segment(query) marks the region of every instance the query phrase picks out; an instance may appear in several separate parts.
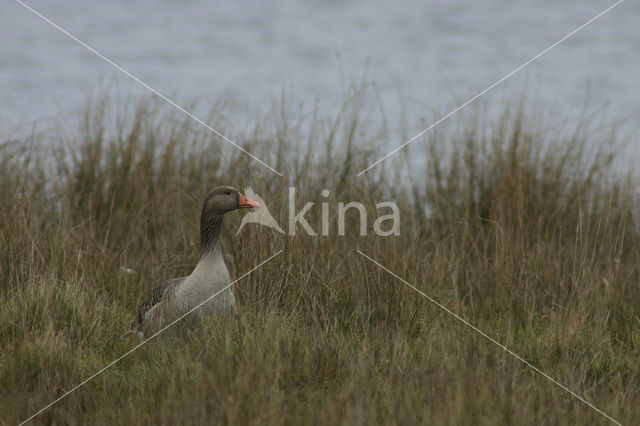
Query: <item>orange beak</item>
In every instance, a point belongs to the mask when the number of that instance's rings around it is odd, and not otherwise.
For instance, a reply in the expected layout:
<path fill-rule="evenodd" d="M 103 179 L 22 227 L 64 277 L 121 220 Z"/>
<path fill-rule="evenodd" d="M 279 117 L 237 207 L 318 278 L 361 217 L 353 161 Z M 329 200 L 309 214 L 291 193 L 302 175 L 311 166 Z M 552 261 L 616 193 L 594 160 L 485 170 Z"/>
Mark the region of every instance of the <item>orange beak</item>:
<path fill-rule="evenodd" d="M 260 206 L 258 202 L 255 201 L 250 199 L 244 195 L 240 193 L 239 192 L 238 207 L 239 208 L 256 208 Z"/>

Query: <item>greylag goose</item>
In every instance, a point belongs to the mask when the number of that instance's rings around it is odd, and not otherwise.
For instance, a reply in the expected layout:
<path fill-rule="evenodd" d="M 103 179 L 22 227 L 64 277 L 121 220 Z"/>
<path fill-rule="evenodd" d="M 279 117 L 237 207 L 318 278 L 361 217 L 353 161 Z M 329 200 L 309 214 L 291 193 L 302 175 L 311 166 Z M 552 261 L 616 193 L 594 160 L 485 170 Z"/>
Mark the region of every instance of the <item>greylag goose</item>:
<path fill-rule="evenodd" d="M 149 337 L 179 318 L 216 293 L 223 291 L 214 298 L 200 306 L 198 310 L 202 313 L 217 315 L 233 312 L 235 308 L 235 298 L 230 288 L 226 288 L 230 283 L 230 277 L 222 255 L 219 239 L 224 214 L 237 209 L 259 207 L 258 203 L 250 199 L 232 187 L 225 186 L 213 189 L 205 199 L 201 214 L 200 228 L 201 240 L 201 253 L 198 263 L 190 275 L 165 281 L 153 289 L 147 299 L 139 308 L 136 318 L 131 327 L 131 331 L 142 337 Z"/>

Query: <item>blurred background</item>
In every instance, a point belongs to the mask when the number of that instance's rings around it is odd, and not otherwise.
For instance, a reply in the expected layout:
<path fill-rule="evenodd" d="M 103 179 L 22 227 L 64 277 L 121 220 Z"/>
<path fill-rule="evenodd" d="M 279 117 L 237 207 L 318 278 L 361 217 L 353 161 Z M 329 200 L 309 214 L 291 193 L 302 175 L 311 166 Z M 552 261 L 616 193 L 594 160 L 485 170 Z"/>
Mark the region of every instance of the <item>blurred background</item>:
<path fill-rule="evenodd" d="M 401 120 L 407 132 L 418 130 L 473 96 L 614 3 L 614 0 L 582 0 L 578 1 L 524 0 L 516 2 L 489 0 L 374 1 L 324 1 L 308 2 L 251 0 L 235 2 L 148 0 L 99 2 L 46 0 L 30 0 L 28 4 L 162 93 L 185 105 L 207 112 L 220 99 L 235 100 L 227 118 L 237 126 L 284 91 L 324 112 L 340 107 L 349 82 L 374 83 L 375 89 L 367 93 L 379 119 L 388 121 L 391 137 L 396 131 L 399 143 Z M 625 119 L 630 133 L 637 129 L 640 106 L 640 2 L 626 1 L 481 98 L 487 109 L 503 110 L 505 100 L 525 96 L 531 108 L 571 120 L 590 111 L 602 111 L 616 120 Z M 99 91 L 148 95 L 148 91 L 20 5 L 9 0 L 0 6 L 0 97 L 0 128 L 12 134 L 29 132 L 37 119 L 41 130 L 53 121 L 75 120 L 85 106 L 87 97 Z"/>

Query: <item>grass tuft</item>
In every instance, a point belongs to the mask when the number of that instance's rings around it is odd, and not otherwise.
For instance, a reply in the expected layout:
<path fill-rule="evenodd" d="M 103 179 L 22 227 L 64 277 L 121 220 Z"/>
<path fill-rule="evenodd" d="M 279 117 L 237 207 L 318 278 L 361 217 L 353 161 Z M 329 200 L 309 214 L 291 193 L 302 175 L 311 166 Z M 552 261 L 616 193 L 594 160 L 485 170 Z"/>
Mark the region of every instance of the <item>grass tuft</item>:
<path fill-rule="evenodd" d="M 90 105 L 78 132 L 60 139 L 47 134 L 0 145 L 0 421 L 12 424 L 23 420 L 134 346 L 138 342 L 122 337 L 147 291 L 163 279 L 188 274 L 197 260 L 199 211 L 202 198 L 215 185 L 251 186 L 266 200 L 273 215 L 286 230 L 288 186 L 297 187 L 296 204 L 316 203 L 306 218 L 319 233 L 322 201 L 330 203 L 330 236 L 284 235 L 250 224 L 236 237 L 241 214 L 230 214 L 223 235 L 230 271 L 237 277 L 282 248 L 282 254 L 234 286 L 240 308 L 237 320 L 211 322 L 182 334 L 155 339 L 35 419 L 36 423 L 79 424 L 91 423 L 146 424 L 202 423 L 437 424 L 606 424 L 607 420 L 430 303 L 354 251 L 360 249 L 621 422 L 631 424 L 640 419 L 640 275 L 637 182 L 616 168 L 616 146 L 608 137 L 580 131 L 568 136 L 530 126 L 525 115 L 507 110 L 496 122 L 455 121 L 456 132 L 440 131 L 358 178 L 355 174 L 385 153 L 393 139 L 385 129 L 371 130 L 355 90 L 335 116 L 301 112 L 283 101 L 248 129 L 225 128 L 224 107 L 211 112 L 208 123 L 286 175 L 283 180 L 195 124 L 148 99 L 130 107 L 100 101 Z M 367 207 L 369 232 L 378 213 L 376 202 L 393 200 L 401 209 L 401 229 L 398 237 L 360 236 L 357 211 L 347 213 L 346 236 L 337 236 L 337 202 L 361 201 Z"/>

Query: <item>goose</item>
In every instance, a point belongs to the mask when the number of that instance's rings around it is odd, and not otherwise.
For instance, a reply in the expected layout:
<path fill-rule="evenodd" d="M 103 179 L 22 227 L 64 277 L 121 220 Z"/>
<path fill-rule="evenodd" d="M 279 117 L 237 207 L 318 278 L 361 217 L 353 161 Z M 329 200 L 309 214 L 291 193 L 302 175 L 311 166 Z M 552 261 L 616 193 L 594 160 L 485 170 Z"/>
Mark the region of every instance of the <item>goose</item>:
<path fill-rule="evenodd" d="M 155 334 L 215 294 L 221 293 L 198 308 L 201 314 L 217 316 L 235 312 L 235 298 L 229 286 L 230 278 L 222 253 L 219 238 L 224 215 L 237 209 L 256 208 L 260 206 L 257 202 L 247 197 L 233 187 L 221 186 L 210 191 L 203 204 L 200 223 L 201 251 L 198 263 L 190 275 L 165 281 L 153 289 L 148 297 L 140 306 L 130 331 L 141 338 L 147 338 Z"/>

